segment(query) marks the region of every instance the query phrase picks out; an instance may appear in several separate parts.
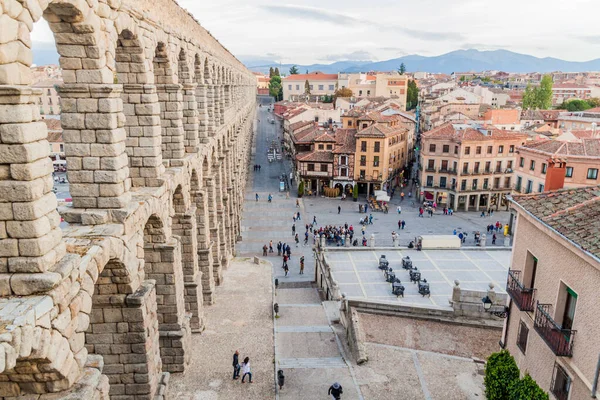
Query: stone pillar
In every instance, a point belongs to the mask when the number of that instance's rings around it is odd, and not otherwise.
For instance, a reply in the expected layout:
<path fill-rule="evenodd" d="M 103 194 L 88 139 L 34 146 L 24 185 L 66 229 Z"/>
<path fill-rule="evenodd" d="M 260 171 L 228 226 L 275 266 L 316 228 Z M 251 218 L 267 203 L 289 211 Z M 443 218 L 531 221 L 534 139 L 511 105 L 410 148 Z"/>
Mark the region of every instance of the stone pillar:
<path fill-rule="evenodd" d="M 225 89 L 223 84 L 219 85 L 220 113 L 220 125 L 223 125 L 225 122 Z"/>
<path fill-rule="evenodd" d="M 227 215 L 225 211 L 224 197 L 223 182 L 224 182 L 223 175 L 223 156 L 219 156 L 219 165 L 215 165 L 214 168 L 217 171 L 216 176 L 216 185 L 215 189 L 216 195 L 217 221 L 219 225 L 219 236 L 220 238 L 219 243 L 221 255 L 221 259 L 220 262 L 223 269 L 227 267 L 230 255 L 230 251 L 228 243 L 226 239 L 227 219 Z"/>
<path fill-rule="evenodd" d="M 476 197 L 476 211 L 479 211 L 480 205 L 480 194 L 477 194 Z"/>
<path fill-rule="evenodd" d="M 50 283 L 55 278 L 55 274 L 47 274 L 48 269 L 64 256 L 66 251 L 62 236 L 56 198 L 52 191 L 53 184 L 52 173 L 53 169 L 49 154 L 46 124 L 40 121 L 38 100 L 42 92 L 31 88 L 0 85 L 0 278 L 2 295 L 24 294 L 11 289 L 13 285 L 28 279 L 30 285 Z"/>
<path fill-rule="evenodd" d="M 163 164 L 166 166 L 174 167 L 183 165 L 183 158 L 185 153 L 184 142 L 183 115 L 183 99 L 182 86 L 178 84 L 156 84 L 161 111 L 162 131 L 162 152 Z"/>
<path fill-rule="evenodd" d="M 217 195 L 215 177 L 206 177 L 204 186 L 207 192 L 208 198 L 209 225 L 210 235 L 210 239 L 212 243 L 213 267 L 213 277 L 216 285 L 220 285 L 222 281 L 221 256 L 221 245 L 219 220 L 216 197 Z"/>
<path fill-rule="evenodd" d="M 162 163 L 160 107 L 156 90 L 156 86 L 148 84 L 124 84 L 121 97 L 124 105 L 124 112 L 126 119 L 125 128 L 127 136 L 126 143 L 126 149 L 129 161 L 129 169 L 132 180 L 132 185 L 136 187 L 152 186 L 152 187 L 160 185 L 159 179 L 165 171 Z"/>
<path fill-rule="evenodd" d="M 126 150 L 125 118 L 123 111 L 121 96 L 122 89 L 120 85 L 66 84 L 59 87 L 62 109 L 61 119 L 65 152 L 68 164 L 68 176 L 74 208 L 125 208 L 131 199 L 130 189 L 131 185 Z"/>
<path fill-rule="evenodd" d="M 201 272 L 201 285 L 204 304 L 210 305 L 214 303 L 213 297 L 215 284 L 213 273 L 213 263 L 212 244 L 211 239 L 209 209 L 207 192 L 204 190 L 199 190 L 191 193 L 194 199 L 196 204 L 197 234 L 197 251 L 198 265 Z"/>
<path fill-rule="evenodd" d="M 215 95 L 215 88 L 212 83 L 211 79 L 207 79 L 207 82 L 205 86 L 206 90 L 206 98 L 208 121 L 208 127 L 207 131 L 208 133 L 208 137 L 213 137 L 216 132 L 216 118 Z"/>
<path fill-rule="evenodd" d="M 198 152 L 199 146 L 199 127 L 198 108 L 196 96 L 196 92 L 197 84 L 193 83 L 187 83 L 183 85 L 183 95 L 184 107 L 183 112 L 185 137 L 184 144 L 186 153 L 194 153 Z"/>
<path fill-rule="evenodd" d="M 189 362 L 190 352 L 190 322 L 191 316 L 185 312 L 184 281 L 181 259 L 181 251 L 180 242 L 176 237 L 172 237 L 168 243 L 148 243 L 144 245 L 146 278 L 156 280 L 157 306 L 160 340 L 160 352 L 164 370 L 170 372 L 182 372 Z"/>
<path fill-rule="evenodd" d="M 196 206 L 192 205 L 185 213 L 176 213 L 173 218 L 172 227 L 172 234 L 179 236 L 181 244 L 181 254 L 183 270 L 184 288 L 185 311 L 192 314 L 190 324 L 192 332 L 201 332 L 204 328 L 204 317 L 202 307 L 203 301 L 202 297 L 201 272 L 199 271 L 197 254 L 198 248 L 196 210 Z"/>
<path fill-rule="evenodd" d="M 207 139 L 209 136 L 208 129 L 209 125 L 207 105 L 207 86 L 203 84 L 199 84 L 196 88 L 196 99 L 198 114 L 199 140 L 200 143 L 206 143 Z"/>

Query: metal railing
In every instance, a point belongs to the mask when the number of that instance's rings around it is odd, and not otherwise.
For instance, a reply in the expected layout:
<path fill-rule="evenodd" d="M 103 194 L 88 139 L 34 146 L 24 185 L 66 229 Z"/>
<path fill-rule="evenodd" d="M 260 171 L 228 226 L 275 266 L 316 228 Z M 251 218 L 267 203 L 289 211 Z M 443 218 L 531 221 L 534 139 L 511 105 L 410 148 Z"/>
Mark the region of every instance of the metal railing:
<path fill-rule="evenodd" d="M 521 281 L 521 271 L 509 270 L 507 281 L 507 292 L 521 312 L 522 311 L 534 311 L 535 308 L 534 303 L 535 288 L 525 288 Z"/>
<path fill-rule="evenodd" d="M 562 329 L 553 319 L 550 315 L 552 304 L 542 304 L 538 302 L 535 314 L 534 324 L 534 328 L 549 347 L 553 351 L 555 355 L 559 356 L 572 357 L 573 353 L 573 344 L 576 331 L 568 329 Z"/>

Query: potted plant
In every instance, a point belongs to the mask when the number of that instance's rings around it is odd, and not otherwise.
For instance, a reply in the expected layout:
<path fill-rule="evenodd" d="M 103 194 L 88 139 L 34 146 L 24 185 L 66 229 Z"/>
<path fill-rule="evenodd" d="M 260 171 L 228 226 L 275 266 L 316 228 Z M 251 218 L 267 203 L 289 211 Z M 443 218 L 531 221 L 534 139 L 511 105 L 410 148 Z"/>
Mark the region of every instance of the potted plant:
<path fill-rule="evenodd" d="M 298 189 L 298 197 L 301 198 L 303 196 L 304 192 L 304 183 L 302 180 L 299 184 Z"/>
<path fill-rule="evenodd" d="M 353 201 L 356 202 L 358 201 L 358 186 L 356 183 L 353 188 Z"/>

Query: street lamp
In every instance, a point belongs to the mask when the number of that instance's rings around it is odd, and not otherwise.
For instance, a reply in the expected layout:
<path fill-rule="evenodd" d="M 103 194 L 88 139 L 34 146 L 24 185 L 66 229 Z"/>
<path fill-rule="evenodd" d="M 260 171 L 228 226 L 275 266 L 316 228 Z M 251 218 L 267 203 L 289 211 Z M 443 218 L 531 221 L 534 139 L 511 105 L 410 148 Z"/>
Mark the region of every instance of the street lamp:
<path fill-rule="evenodd" d="M 508 315 L 508 307 L 504 306 L 500 311 L 491 311 L 491 307 L 493 306 L 493 303 L 489 296 L 485 296 L 482 300 L 483 305 L 485 313 L 486 312 L 488 312 L 497 317 L 502 318 L 506 318 Z"/>

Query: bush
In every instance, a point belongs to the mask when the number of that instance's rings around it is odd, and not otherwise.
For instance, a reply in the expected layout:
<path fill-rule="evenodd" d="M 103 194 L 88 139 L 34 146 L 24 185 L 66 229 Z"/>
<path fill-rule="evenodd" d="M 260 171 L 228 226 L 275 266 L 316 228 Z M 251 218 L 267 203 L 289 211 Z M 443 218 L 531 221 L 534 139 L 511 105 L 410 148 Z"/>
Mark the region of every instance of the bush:
<path fill-rule="evenodd" d="M 304 193 L 304 183 L 305 182 L 301 181 L 298 187 L 298 197 L 301 198 Z"/>
<path fill-rule="evenodd" d="M 504 350 L 490 355 L 485 366 L 485 373 L 484 382 L 486 389 L 486 395 L 488 400 L 506 400 L 510 398 L 510 387 L 519 381 L 519 369 L 514 359 L 507 350 Z"/>
<path fill-rule="evenodd" d="M 353 188 L 353 197 L 355 200 L 355 202 L 358 198 L 358 184 L 355 184 Z"/>
<path fill-rule="evenodd" d="M 510 388 L 510 400 L 548 400 L 549 398 L 548 394 L 544 392 L 532 378 L 529 374 L 526 374 L 523 379 L 521 379 L 513 384 Z"/>

